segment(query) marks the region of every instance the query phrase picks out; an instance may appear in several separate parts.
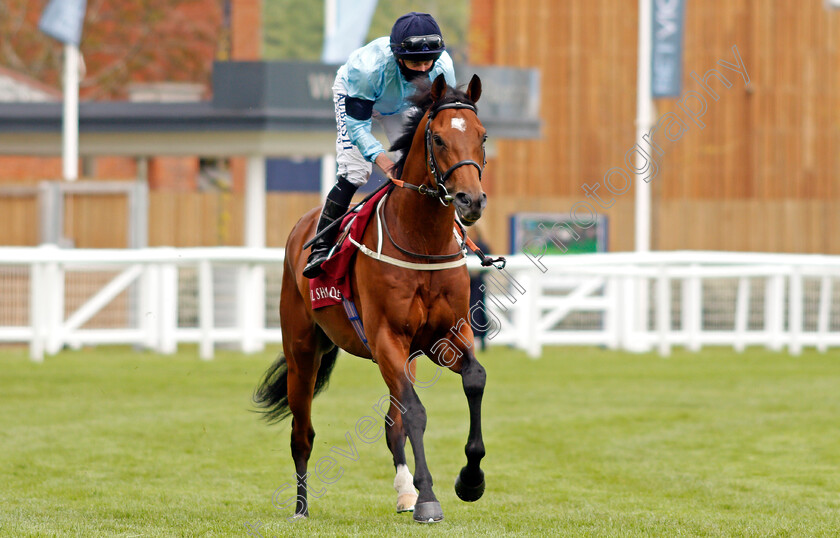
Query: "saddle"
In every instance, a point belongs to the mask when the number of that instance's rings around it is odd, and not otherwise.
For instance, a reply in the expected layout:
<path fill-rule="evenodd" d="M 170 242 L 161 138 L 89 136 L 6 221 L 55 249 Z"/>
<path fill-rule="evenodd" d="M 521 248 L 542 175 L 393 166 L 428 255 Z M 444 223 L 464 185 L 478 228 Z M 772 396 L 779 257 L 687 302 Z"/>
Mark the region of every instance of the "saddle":
<path fill-rule="evenodd" d="M 341 304 L 343 299 L 352 300 L 352 294 L 350 284 L 349 271 L 352 259 L 357 251 L 357 247 L 353 242 L 360 243 L 365 230 L 379 203 L 392 189 L 386 187 L 368 200 L 354 212 L 344 217 L 340 226 L 342 230 L 335 244 L 330 251 L 327 258 L 321 265 L 322 274 L 310 281 L 310 296 L 312 308 L 316 309 Z"/>

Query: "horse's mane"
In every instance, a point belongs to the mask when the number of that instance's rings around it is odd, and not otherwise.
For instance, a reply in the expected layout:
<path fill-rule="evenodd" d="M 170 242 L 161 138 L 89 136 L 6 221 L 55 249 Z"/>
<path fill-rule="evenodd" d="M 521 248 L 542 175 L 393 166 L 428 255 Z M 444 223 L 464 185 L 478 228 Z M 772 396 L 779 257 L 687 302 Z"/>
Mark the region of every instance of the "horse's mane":
<path fill-rule="evenodd" d="M 408 100 L 414 107 L 407 120 L 403 133 L 388 150 L 393 151 L 401 151 L 401 157 L 395 164 L 393 174 L 396 179 L 401 177 L 415 133 L 423 117 L 429 109 L 435 111 L 443 105 L 458 101 L 475 107 L 475 103 L 469 98 L 465 92 L 447 85 L 445 93 L 437 102 L 432 102 L 431 91 L 432 83 L 417 82 L 417 92 Z"/>

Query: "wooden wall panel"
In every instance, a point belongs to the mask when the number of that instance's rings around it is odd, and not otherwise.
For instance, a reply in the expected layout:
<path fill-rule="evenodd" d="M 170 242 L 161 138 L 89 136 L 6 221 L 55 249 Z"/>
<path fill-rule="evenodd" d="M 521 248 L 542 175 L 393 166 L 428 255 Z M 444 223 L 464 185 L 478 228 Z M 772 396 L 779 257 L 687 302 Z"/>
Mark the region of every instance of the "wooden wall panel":
<path fill-rule="evenodd" d="M 320 194 L 306 193 L 270 193 L 266 202 L 267 223 L 266 238 L 267 245 L 273 247 L 285 247 L 288 236 L 297 221 L 309 210 L 320 205 Z"/>
<path fill-rule="evenodd" d="M 105 195 L 73 195 L 67 194 L 65 198 L 64 221 L 65 234 L 75 247 L 82 248 L 126 248 L 128 244 L 128 204 L 125 196 Z"/>
<path fill-rule="evenodd" d="M 0 246 L 30 246 L 37 245 L 39 241 L 39 220 L 36 190 L 32 187 L 21 187 L 20 191 L 13 194 L 13 190 L 9 187 L 6 196 L 0 196 L 0 213 L 3 224 L 0 228 Z"/>
<path fill-rule="evenodd" d="M 828 11 L 820 1 L 794 2 L 787 0 L 713 0 L 687 3 L 682 92 L 701 88 L 689 75 L 716 69 L 733 85 L 725 89 L 715 78 L 709 81 L 720 97 L 716 102 L 708 97 L 703 129 L 686 119 L 675 98 L 655 101 L 655 119 L 671 111 L 688 121 L 689 131 L 677 142 L 659 142 L 666 153 L 659 159 L 660 173 L 653 186 L 653 247 L 658 250 L 695 248 L 840 253 L 840 241 L 832 237 L 840 211 L 840 11 Z M 481 63 L 540 68 L 543 137 L 530 141 L 500 141 L 491 165 L 494 171 L 489 212 L 486 227 L 501 236 L 495 242 L 506 246 L 509 213 L 545 209 L 563 213 L 569 202 L 586 200 L 580 186 L 600 180 L 608 169 L 623 165 L 624 155 L 635 143 L 637 3 L 618 0 L 570 0 L 561 2 L 541 0 L 473 0 L 473 5 L 496 10 L 494 16 L 480 19 L 495 26 L 480 34 L 494 36 L 493 47 L 485 47 Z M 619 202 L 630 209 L 611 218 L 613 232 L 632 230 L 632 193 L 631 189 Z M 739 74 L 718 65 L 718 59 L 733 63 L 732 45 L 736 45 L 751 79 L 748 88 Z M 612 250 L 632 249 L 632 237 L 611 241 Z"/>
<path fill-rule="evenodd" d="M 198 246 L 236 246 L 244 243 L 244 196 L 239 193 L 180 193 L 152 191 L 149 198 L 149 246 L 193 247 Z M 127 244 L 127 202 L 123 196 L 69 196 L 65 210 L 65 227 L 69 239 L 79 248 L 125 248 Z M 0 196 L 0 214 L 4 214 L 4 226 L 0 227 L 0 246 L 36 246 L 39 241 L 38 205 L 35 195 L 15 196 Z M 304 193 L 268 193 L 266 203 L 266 242 L 268 247 L 284 247 L 290 231 L 299 218 L 310 209 L 320 204 L 318 194 Z"/>
<path fill-rule="evenodd" d="M 689 131 L 677 142 L 658 141 L 666 153 L 659 160 L 660 173 L 653 183 L 653 248 L 658 249 L 708 249 L 840 253 L 840 171 L 840 11 L 827 11 L 822 0 L 688 0 L 684 52 L 684 91 L 699 89 L 691 73 L 701 76 L 714 67 L 733 83 L 728 89 L 711 80 L 721 99 L 708 101 L 703 130 L 689 122 Z M 621 0 L 473 0 L 469 39 L 473 63 L 540 68 L 543 127 L 541 139 L 526 141 L 496 141 L 497 152 L 489 161 L 485 183 L 490 198 L 487 213 L 481 224 L 490 243 L 499 252 L 507 251 L 510 214 L 523 211 L 567 212 L 574 203 L 585 200 L 582 184 L 602 181 L 605 171 L 624 164 L 624 156 L 635 145 L 637 3 Z M 183 246 L 243 244 L 242 195 L 151 192 L 149 244 Z M 78 200 L 65 218 L 77 246 L 124 246 L 125 201 L 105 198 Z M 282 247 L 296 219 L 319 201 L 316 194 L 270 193 L 267 202 L 267 244 Z M 33 199 L 2 198 L 0 211 L 12 225 L 0 227 L 0 244 L 36 244 L 37 210 Z M 609 209 L 611 250 L 633 249 L 633 189 L 629 190 Z M 731 46 L 736 44 L 751 79 L 747 89 L 738 74 L 720 67 L 718 60 L 732 61 Z M 668 112 L 682 114 L 675 99 L 660 99 L 655 102 L 655 119 Z"/>
<path fill-rule="evenodd" d="M 840 204 L 835 200 L 811 199 L 738 199 L 724 200 L 676 198 L 663 200 L 657 206 L 653 229 L 653 242 L 663 250 L 717 250 L 819 253 L 840 253 L 840 234 L 833 233 L 840 228 Z M 234 246 L 243 244 L 242 210 L 245 202 L 240 195 L 223 196 L 204 193 L 152 193 L 150 201 L 149 246 Z M 126 229 L 124 223 L 125 202 L 117 197 L 106 197 L 102 200 L 76 204 L 67 220 L 72 239 L 78 247 L 125 247 Z M 514 213 L 524 211 L 566 213 L 582 198 L 574 196 L 507 196 L 491 195 L 485 215 L 479 223 L 479 229 L 495 253 L 507 253 L 509 246 L 509 218 Z M 319 203 L 319 195 L 304 193 L 270 193 L 267 200 L 266 240 L 269 247 L 284 247 L 290 231 L 300 217 Z M 0 199 L 0 208 L 13 224 L 29 222 L 31 226 L 13 226 L 0 229 L 0 245 L 36 246 L 38 242 L 37 206 L 33 200 L 22 198 Z M 632 197 L 624 196 L 616 199 L 615 205 L 604 211 L 609 223 L 609 247 L 612 252 L 633 250 L 634 203 Z"/>
<path fill-rule="evenodd" d="M 244 199 L 242 194 L 216 193 L 180 193 L 153 191 L 150 195 L 149 206 L 149 246 L 231 246 L 242 245 L 244 236 L 243 215 Z"/>

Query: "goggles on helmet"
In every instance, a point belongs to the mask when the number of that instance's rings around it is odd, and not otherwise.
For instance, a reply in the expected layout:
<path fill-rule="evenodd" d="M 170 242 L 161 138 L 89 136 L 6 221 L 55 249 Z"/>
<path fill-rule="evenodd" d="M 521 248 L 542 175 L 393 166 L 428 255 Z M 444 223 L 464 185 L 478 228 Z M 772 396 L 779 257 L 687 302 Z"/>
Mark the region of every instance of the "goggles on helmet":
<path fill-rule="evenodd" d="M 404 39 L 399 46 L 405 51 L 410 53 L 413 52 L 436 51 L 444 48 L 444 43 L 442 37 L 439 35 L 425 35 L 421 36 L 411 36 Z"/>

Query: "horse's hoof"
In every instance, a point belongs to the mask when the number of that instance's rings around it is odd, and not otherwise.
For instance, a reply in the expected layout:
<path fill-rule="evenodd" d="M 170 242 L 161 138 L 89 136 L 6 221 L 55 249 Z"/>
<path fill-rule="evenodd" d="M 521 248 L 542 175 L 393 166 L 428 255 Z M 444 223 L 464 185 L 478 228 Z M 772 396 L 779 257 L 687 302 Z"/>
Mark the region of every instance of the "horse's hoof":
<path fill-rule="evenodd" d="M 414 511 L 418 495 L 413 493 L 405 493 L 399 495 L 396 508 L 396 513 L 410 512 Z"/>
<path fill-rule="evenodd" d="M 440 502 L 434 501 L 432 502 L 415 503 L 413 518 L 417 523 L 435 523 L 441 521 L 443 518 L 443 514 Z"/>
<path fill-rule="evenodd" d="M 466 502 L 473 502 L 481 498 L 485 489 L 484 473 L 479 469 L 476 481 L 476 477 L 465 478 L 466 474 L 466 467 L 463 467 L 455 481 L 455 492 L 460 499 Z"/>
<path fill-rule="evenodd" d="M 308 512 L 306 513 L 297 513 L 293 516 L 287 519 L 292 520 L 304 520 L 308 519 Z"/>

